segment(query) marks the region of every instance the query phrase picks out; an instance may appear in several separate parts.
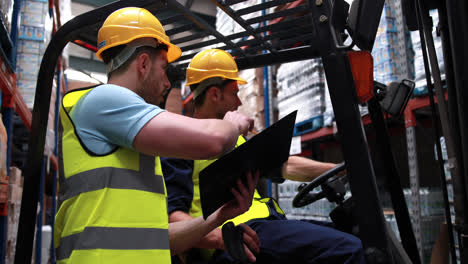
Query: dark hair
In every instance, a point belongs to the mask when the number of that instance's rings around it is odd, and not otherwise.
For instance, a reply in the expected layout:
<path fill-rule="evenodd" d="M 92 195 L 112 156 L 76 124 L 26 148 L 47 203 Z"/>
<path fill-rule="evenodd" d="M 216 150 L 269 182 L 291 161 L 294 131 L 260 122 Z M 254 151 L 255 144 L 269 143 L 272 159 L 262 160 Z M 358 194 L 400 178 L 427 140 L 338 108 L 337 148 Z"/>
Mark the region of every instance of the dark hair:
<path fill-rule="evenodd" d="M 135 52 L 131 55 L 129 59 L 118 68 L 110 73 L 107 74 L 109 79 L 113 74 L 120 74 L 125 72 L 133 61 L 135 59 L 142 53 L 147 53 L 153 60 L 159 53 L 162 50 L 168 51 L 167 45 L 161 44 L 156 47 L 144 46 L 137 48 Z M 101 55 L 105 64 L 109 64 L 111 60 L 115 57 L 124 49 L 126 45 L 120 45 L 108 49 L 104 51 Z"/>
<path fill-rule="evenodd" d="M 201 107 L 203 104 L 204 103 L 207 91 L 210 87 L 216 86 L 217 87 L 223 92 L 226 85 L 230 83 L 235 81 L 236 80 L 226 79 L 219 85 L 213 85 L 209 87 L 208 87 L 200 94 L 194 100 L 194 104 L 195 108 Z M 192 92 L 198 87 L 200 83 L 195 84 L 189 86 Z"/>

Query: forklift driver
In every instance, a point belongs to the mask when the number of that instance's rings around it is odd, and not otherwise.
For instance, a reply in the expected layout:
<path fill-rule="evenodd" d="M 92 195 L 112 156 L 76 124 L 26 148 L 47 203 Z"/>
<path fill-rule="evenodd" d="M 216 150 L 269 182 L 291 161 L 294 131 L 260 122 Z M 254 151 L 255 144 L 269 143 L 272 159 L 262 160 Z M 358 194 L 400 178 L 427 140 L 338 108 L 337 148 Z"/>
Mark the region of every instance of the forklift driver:
<path fill-rule="evenodd" d="M 357 237 L 334 229 L 321 222 L 311 221 L 288 220 L 275 200 L 271 198 L 261 198 L 256 190 L 252 205 L 247 212 L 230 220 L 237 224 L 244 223 L 256 232 L 260 242 L 260 252 L 256 255 L 257 263 L 365 263 L 361 242 Z M 186 73 L 187 83 L 192 90 L 195 107 L 194 118 L 213 118 L 220 119 L 229 111 L 236 111 L 241 102 L 237 95 L 238 91 L 238 84 L 246 84 L 245 80 L 239 77 L 237 65 L 231 55 L 223 50 L 215 49 L 210 49 L 198 53 L 191 61 Z M 202 215 L 198 178 L 201 171 L 215 160 L 189 160 L 169 158 L 161 158 L 163 171 L 168 191 L 168 199 L 169 219 L 170 223 L 187 221 Z M 336 166 L 335 164 L 318 162 L 305 158 L 291 156 L 272 178 L 277 182 L 282 182 L 286 179 L 301 181 L 310 181 L 324 172 Z M 188 260 L 213 263 L 232 263 L 233 259 L 226 253 L 221 228 L 212 231 L 201 240 L 197 247 L 204 250 L 193 249 L 186 254 Z M 239 136 L 237 146 L 245 142 L 243 137 Z M 177 261 L 174 256 L 173 262 Z"/>
<path fill-rule="evenodd" d="M 250 206 L 258 176 L 248 173 L 246 186 L 238 181 L 237 190 L 231 189 L 236 200 L 224 205 L 205 220 L 200 217 L 184 223 L 168 223 L 166 191 L 159 158 L 160 155 L 183 158 L 201 159 L 219 156 L 233 148 L 239 135 L 246 133 L 253 124 L 252 120 L 236 112 L 227 113 L 223 120 L 211 119 L 194 119 L 170 113 L 157 107 L 170 85 L 165 71 L 168 64 L 181 56 L 181 50 L 170 42 L 160 22 L 147 10 L 140 8 L 123 8 L 112 13 L 105 21 L 98 34 L 99 49 L 96 55 L 106 63 L 109 80 L 107 84 L 70 91 L 64 96 L 60 111 L 63 133 L 61 140 L 61 175 L 60 196 L 61 204 L 57 213 L 54 237 L 58 263 L 170 263 L 172 255 L 191 247 L 206 234 L 227 220 L 247 211 Z"/>

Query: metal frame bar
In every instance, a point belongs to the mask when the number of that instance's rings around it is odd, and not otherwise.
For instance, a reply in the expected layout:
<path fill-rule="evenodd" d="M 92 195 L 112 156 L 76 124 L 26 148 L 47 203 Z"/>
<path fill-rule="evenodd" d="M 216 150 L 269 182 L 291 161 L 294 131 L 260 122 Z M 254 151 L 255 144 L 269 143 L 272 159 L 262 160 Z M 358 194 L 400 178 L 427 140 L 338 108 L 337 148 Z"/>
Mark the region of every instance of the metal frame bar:
<path fill-rule="evenodd" d="M 273 39 L 276 37 L 280 37 L 288 34 L 282 34 L 281 29 L 283 29 L 292 35 L 295 35 L 289 32 L 287 28 L 295 23 L 303 24 L 310 18 L 304 17 L 300 17 L 300 18 L 266 26 L 255 29 L 255 33 L 260 33 L 268 31 L 279 30 L 279 32 L 272 33 L 265 38 L 268 39 Z M 202 42 L 181 47 L 181 51 L 187 51 L 215 44 L 221 42 L 217 39 L 214 39 Z M 224 37 L 227 39 L 232 40 L 240 38 L 245 37 L 245 32 L 235 33 Z M 246 46 L 251 43 L 255 44 L 257 41 L 249 40 L 244 40 L 244 42 L 238 42 L 234 44 L 238 47 Z M 189 55 L 184 55 L 178 60 L 183 60 L 191 57 L 190 53 Z M 229 49 L 225 46 L 223 47 L 218 47 L 221 49 Z M 307 25 L 300 27 L 306 29 Z M 296 35 L 304 32 L 298 32 Z M 232 53 L 235 55 L 235 51 Z M 310 33 L 310 31 L 305 31 Z"/>
<path fill-rule="evenodd" d="M 447 85 L 448 105 L 450 122 L 453 128 L 452 131 L 456 157 L 458 157 L 457 162 L 457 166 L 462 174 L 465 170 L 465 165 L 463 162 L 463 156 L 461 139 L 460 128 L 460 123 L 458 117 L 459 112 L 457 104 L 457 92 L 455 88 L 454 63 L 451 52 L 451 46 L 450 33 L 448 23 L 447 10 L 445 5 L 440 5 L 438 10 L 439 16 L 439 23 L 438 27 L 440 31 L 442 44 L 445 75 L 446 85 Z"/>
<path fill-rule="evenodd" d="M 442 133 L 445 139 L 448 159 L 449 169 L 453 178 L 459 178 L 461 169 L 457 167 L 459 157 L 455 156 L 455 148 L 452 133 L 452 128 L 449 122 L 448 111 L 445 100 L 444 92 L 442 88 L 440 71 L 432 35 L 432 25 L 429 26 L 430 17 L 429 16 L 429 11 L 422 0 L 415 0 L 417 18 L 425 69 L 427 86 L 431 107 L 432 117 L 434 125 L 435 135 L 435 142 L 438 154 L 440 178 L 443 194 L 445 214 L 448 229 L 450 252 L 451 252 L 452 262 L 456 263 L 456 256 L 450 210 L 450 205 L 448 199 L 447 185 L 443 161 L 441 151 L 441 147 L 439 129 L 439 125 L 437 119 L 437 114 L 433 94 L 433 89 L 435 85 L 436 94 L 438 101 L 438 111 Z M 434 81 L 434 86 L 431 81 L 431 75 Z"/>
<path fill-rule="evenodd" d="M 423 258 L 422 245 L 421 220 L 421 211 L 420 207 L 421 203 L 421 199 L 419 193 L 420 188 L 419 179 L 419 172 L 417 152 L 416 137 L 416 126 L 407 126 L 406 130 L 406 134 L 408 157 L 409 174 L 411 194 L 412 212 L 413 228 L 415 235 L 416 240 L 419 251 L 420 258 Z M 409 113 L 414 116 L 413 112 Z"/>
<path fill-rule="evenodd" d="M 160 20 L 161 24 L 164 25 L 165 25 L 173 23 L 181 21 L 180 20 L 185 18 L 185 16 L 183 15 L 177 15 L 163 19 Z"/>
<path fill-rule="evenodd" d="M 295 14 L 309 11 L 310 10 L 308 6 L 304 5 L 301 5 L 293 8 L 280 11 L 263 16 L 249 19 L 245 21 L 248 24 L 252 24 L 264 22 L 270 20 L 281 17 L 289 16 Z"/>
<path fill-rule="evenodd" d="M 179 27 L 177 27 L 170 29 L 166 31 L 166 35 L 170 36 L 174 35 L 178 33 L 182 33 L 182 32 L 190 30 L 196 28 L 196 25 L 192 23 L 188 24 L 186 24 Z"/>
<path fill-rule="evenodd" d="M 276 54 L 261 54 L 263 55 L 282 58 L 279 60 L 275 59 L 273 60 L 277 63 L 289 62 L 297 60 L 303 60 L 309 58 L 317 57 L 319 55 L 307 56 L 310 52 L 305 49 L 305 57 L 300 57 L 288 58 L 282 54 L 288 53 L 293 49 L 282 49 L 281 51 L 277 51 Z M 236 47 L 251 46 L 244 51 L 254 55 L 255 51 L 264 50 L 258 45 L 255 44 L 259 43 L 255 40 L 244 40 L 236 43 Z M 184 51 L 202 47 L 214 44 L 220 41 L 215 39 L 203 42 L 180 48 Z M 302 35 L 298 37 L 282 40 L 279 42 L 281 45 L 297 43 L 300 40 L 306 39 L 307 40 L 312 40 L 303 37 Z M 245 61 L 246 59 L 250 61 L 251 60 L 258 55 L 243 56 L 241 54 L 236 53 L 236 51 L 230 51 L 233 56 L 242 56 L 239 59 Z M 285 33 L 279 32 L 274 34 L 266 36 L 266 39 L 273 39 L 287 35 Z M 183 61 L 188 59 L 194 56 L 196 54 L 192 53 L 193 54 L 184 55 L 179 58 L 179 61 Z M 259 63 L 253 60 L 251 66 L 245 66 L 245 68 L 251 68 L 258 67 Z M 232 35 L 228 36 L 228 38 L 232 37 L 236 37 L 240 35 L 240 32 Z M 217 48 L 227 50 L 230 47 L 222 46 Z M 305 32 L 300 33 L 310 33 L 303 36 L 313 36 L 313 33 Z M 310 45 L 300 47 L 300 48 L 311 47 Z M 183 68 L 183 64 L 178 64 L 178 66 L 182 66 Z M 269 65 L 267 64 L 261 64 L 264 65 Z M 266 56 L 259 56 L 264 57 Z"/>
<path fill-rule="evenodd" d="M 226 5 L 232 5 L 243 2 L 248 1 L 246 0 L 227 0 L 225 1 Z"/>
<path fill-rule="evenodd" d="M 291 25 L 292 26 L 302 25 L 307 26 L 307 24 L 310 20 L 310 16 L 300 16 L 300 17 L 288 19 L 289 20 L 282 21 L 278 23 L 275 23 L 260 27 L 255 29 L 256 32 L 259 33 L 267 31 L 271 31 L 281 29 L 289 29 Z"/>
<path fill-rule="evenodd" d="M 304 17 L 294 18 L 282 22 L 256 28 L 252 28 L 250 25 L 246 24 L 244 19 L 235 17 L 236 12 L 229 7 L 225 7 L 228 3 L 223 2 L 222 4 L 216 3 L 229 10 L 224 11 L 244 27 L 245 31 L 232 34 L 228 36 L 224 36 L 204 23 L 202 19 L 197 17 L 189 10 L 177 3 L 172 3 L 173 7 L 177 9 L 185 15 L 187 19 L 194 23 L 189 26 L 185 25 L 178 28 L 168 30 L 167 34 L 173 34 L 178 33 L 198 27 L 215 37 L 212 39 L 184 46 L 187 42 L 197 38 L 193 36 L 173 40 L 178 43 L 180 43 L 182 51 L 184 52 L 223 42 L 226 45 L 218 48 L 222 49 L 230 49 L 233 56 L 247 57 L 247 54 L 251 54 L 261 50 L 267 49 L 276 53 L 271 44 L 265 42 L 266 40 L 285 37 L 293 37 L 293 34 L 288 29 L 288 25 L 298 24 L 308 24 L 310 17 Z M 293 2 L 292 0 L 281 0 L 277 1 L 272 1 L 242 9 L 242 13 L 246 14 L 251 11 L 258 11 L 264 8 L 278 5 L 282 3 Z M 275 18 L 280 16 L 297 13 L 297 8 L 292 10 L 284 10 L 273 14 Z M 182 62 L 193 57 L 196 53 L 192 53 L 181 56 L 178 61 Z M 234 43 L 233 40 L 246 37 L 249 36 L 256 36 L 255 39 L 242 40 Z M 305 31 L 310 32 L 306 26 L 302 26 L 303 32 L 299 29 L 295 35 L 302 35 Z M 258 34 L 273 31 L 270 35 L 263 37 Z M 306 5 L 299 7 L 299 11 L 308 10 Z M 302 38 L 296 36 L 297 40 L 291 40 L 288 42 L 293 43 Z M 178 66 L 185 67 L 187 63 L 179 63 Z M 280 43 L 284 46 L 284 40 Z M 245 50 L 239 47 L 247 47 Z"/>
<path fill-rule="evenodd" d="M 13 48 L 11 54 L 11 59 L 10 57 L 13 66 L 16 66 L 16 50 L 18 39 L 18 30 L 19 16 L 21 8 L 21 0 L 14 0 L 12 17 L 11 26 L 10 39 L 12 40 Z"/>
<path fill-rule="evenodd" d="M 47 156 L 43 157 L 42 169 L 40 174 L 39 195 L 39 209 L 38 216 L 36 220 L 36 224 L 37 228 L 36 230 L 35 253 L 35 264 L 41 264 L 42 254 L 42 228 L 43 224 L 44 202 L 44 190 L 46 169 L 46 165 L 48 161 Z"/>
<path fill-rule="evenodd" d="M 259 41 L 261 46 L 268 50 L 272 53 L 276 53 L 276 50 L 272 47 L 270 43 L 265 40 L 263 36 L 262 36 L 258 33 L 255 32 L 254 28 L 247 23 L 244 19 L 239 16 L 236 16 L 234 10 L 228 6 L 221 3 L 220 4 L 220 0 L 211 0 L 220 8 L 235 21 L 245 29 L 247 33 L 248 33 L 252 36 L 258 41 Z M 262 14 L 263 17 L 266 14 Z"/>
<path fill-rule="evenodd" d="M 321 40 L 319 44 L 319 49 L 324 67 L 339 134 L 343 153 L 347 168 L 352 195 L 356 199 L 358 222 L 360 229 L 360 237 L 366 253 L 372 252 L 391 263 L 391 254 L 388 246 L 386 225 L 376 183 L 375 175 L 357 102 L 357 97 L 350 65 L 346 51 L 338 49 L 335 44 L 335 39 L 342 41 L 338 36 L 333 36 L 329 25 L 330 19 L 323 20 L 323 16 L 330 17 L 332 11 L 328 1 L 324 1 L 322 5 L 316 5 L 315 0 L 309 0 L 313 18 L 312 23 L 317 32 L 317 38 Z"/>
<path fill-rule="evenodd" d="M 256 68 L 270 65 L 280 63 L 285 63 L 295 61 L 310 59 L 319 57 L 320 55 L 315 46 L 309 46 L 280 50 L 276 55 L 268 54 L 262 54 L 245 57 L 236 58 L 236 62 L 238 66 L 239 70 L 251 68 Z"/>
<path fill-rule="evenodd" d="M 381 105 L 377 98 L 373 97 L 368 103 L 368 108 L 373 127 L 376 133 L 376 138 L 378 150 L 376 154 L 381 156 L 384 166 L 383 170 L 385 178 L 385 184 L 389 191 L 403 247 L 411 260 L 412 264 L 420 264 L 421 260 L 415 236 L 412 228 L 410 216 L 401 185 L 400 180 L 400 176 L 396 164 L 394 154 L 393 154 L 387 127 Z"/>
<path fill-rule="evenodd" d="M 55 105 L 54 128 L 55 133 L 54 138 L 54 155 L 58 158 L 59 136 L 59 114 L 60 104 L 62 96 L 61 97 L 62 84 L 66 85 L 65 77 L 63 76 L 64 79 L 62 79 L 62 69 L 61 65 L 58 65 L 57 76 L 56 99 Z M 58 170 L 57 169 L 53 171 L 52 188 L 52 195 L 51 222 L 51 237 L 52 237 L 50 245 L 50 260 L 51 264 L 56 264 L 55 250 L 54 235 L 55 217 L 57 210 L 57 201 L 56 197 L 57 193 Z"/>
<path fill-rule="evenodd" d="M 212 44 L 220 43 L 219 39 L 215 39 L 217 38 L 210 40 L 186 46 L 181 47 L 182 52 L 189 51 L 200 48 L 205 47 L 209 45 L 214 45 Z M 196 54 L 194 53 L 192 54 L 186 55 L 182 55 L 179 59 L 179 61 L 188 58 L 190 58 Z"/>
<path fill-rule="evenodd" d="M 284 4 L 294 2 L 298 0 L 274 0 L 276 1 L 261 2 L 263 3 L 251 6 L 235 11 L 235 15 L 240 16 L 244 15 L 258 11 L 264 11 L 265 9 L 280 5 L 280 4 Z M 219 2 L 221 0 L 217 0 L 219 4 Z"/>
<path fill-rule="evenodd" d="M 466 209 L 468 206 L 468 124 L 467 116 L 468 112 L 468 105 L 466 101 L 468 97 L 468 92 L 466 88 L 468 84 L 466 77 L 468 74 L 468 52 L 465 47 L 468 40 L 468 21 L 466 14 L 468 7 L 466 1 L 462 1 L 446 0 L 445 4 L 447 12 L 451 54 L 453 61 L 454 84 L 456 95 L 456 102 L 452 102 L 458 107 L 458 120 L 460 129 L 461 141 L 460 147 L 462 156 L 461 158 L 464 164 L 463 171 L 457 177 L 453 177 L 454 202 L 454 206 L 459 237 L 460 257 L 463 264 L 468 263 L 468 213 Z"/>
<path fill-rule="evenodd" d="M 210 34 L 206 32 L 202 32 L 194 34 L 193 34 L 176 39 L 174 39 L 171 41 L 173 44 L 177 44 L 186 42 L 198 39 L 201 39 L 207 36 L 210 36 Z"/>
<path fill-rule="evenodd" d="M 273 40 L 285 38 L 279 41 L 280 46 L 288 44 L 295 44 L 294 43 L 307 41 L 312 39 L 312 37 L 316 35 L 312 32 L 303 31 L 299 30 L 292 30 L 288 31 L 284 31 L 276 32 L 265 37 L 264 40 Z M 240 47 L 247 46 L 249 47 L 244 51 L 250 54 L 255 54 L 255 52 L 261 50 L 265 50 L 264 46 L 257 41 L 259 40 L 253 39 L 245 40 L 237 42 L 236 46 Z M 224 47 L 220 47 L 220 49 L 226 49 L 225 45 Z M 231 55 L 237 55 L 234 51 Z M 277 50 L 273 55 L 278 53 Z"/>
<path fill-rule="evenodd" d="M 223 42 L 229 47 L 234 50 L 237 50 L 240 54 L 245 55 L 245 53 L 240 49 L 236 47 L 235 46 L 233 42 L 229 40 L 217 31 L 214 29 L 206 22 L 202 19 L 197 16 L 192 12 L 184 6 L 176 1 L 177 0 L 168 0 L 167 4 L 177 10 L 181 13 L 189 20 L 196 24 L 202 29 L 203 29 L 215 37 L 219 39 Z"/>

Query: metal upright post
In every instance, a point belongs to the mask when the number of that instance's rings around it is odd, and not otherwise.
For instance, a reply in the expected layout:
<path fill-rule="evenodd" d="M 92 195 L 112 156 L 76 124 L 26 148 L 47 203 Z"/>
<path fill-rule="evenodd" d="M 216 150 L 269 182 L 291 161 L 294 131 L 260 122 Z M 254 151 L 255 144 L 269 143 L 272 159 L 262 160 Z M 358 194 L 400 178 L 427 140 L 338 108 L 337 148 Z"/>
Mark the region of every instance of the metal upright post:
<path fill-rule="evenodd" d="M 410 217 L 400 181 L 400 176 L 397 168 L 388 133 L 388 129 L 384 119 L 384 115 L 379 100 L 375 97 L 368 102 L 369 115 L 372 121 L 372 125 L 375 129 L 376 133 L 376 138 L 378 149 L 377 151 L 385 162 L 383 164 L 385 180 L 385 184 L 388 189 L 391 199 L 402 243 L 405 250 L 413 264 L 421 264 L 420 252 L 418 252 L 418 248 L 412 226 Z"/>
<path fill-rule="evenodd" d="M 19 23 L 19 17 L 21 6 L 21 4 L 22 0 L 14 0 L 12 18 L 11 28 L 10 37 L 12 41 L 13 46 L 11 56 L 10 54 L 10 59 L 13 66 L 14 67 L 16 67 L 16 49 L 18 37 Z"/>
<path fill-rule="evenodd" d="M 264 98 L 264 116 L 265 128 L 269 127 L 272 121 L 271 113 L 270 108 L 271 107 L 270 102 L 271 102 L 270 97 L 271 97 L 270 90 L 270 84 L 271 86 L 270 77 L 271 72 L 270 74 L 269 66 L 264 66 L 263 69 L 263 76 Z M 267 194 L 271 197 L 273 193 L 273 188 L 271 180 L 267 179 Z M 263 8 L 262 13 L 263 17 L 266 13 L 266 12 Z M 261 0 L 263 4 L 266 0 Z"/>
<path fill-rule="evenodd" d="M 343 43 L 339 35 L 332 31 L 331 18 L 332 12 L 329 1 L 317 1 L 309 0 L 312 13 L 311 19 L 316 33 L 316 38 L 320 40 L 318 47 L 325 71 L 341 144 L 349 178 L 352 195 L 356 200 L 359 229 L 361 238 L 368 263 L 392 263 L 393 259 L 388 245 L 386 225 L 377 188 L 375 174 L 369 151 L 366 137 L 357 102 L 356 90 L 346 49 L 341 48 Z"/>
<path fill-rule="evenodd" d="M 457 166 L 459 169 L 460 174 L 457 181 L 460 182 L 461 178 L 465 171 L 465 166 L 468 166 L 464 164 L 464 155 L 462 147 L 462 138 L 460 126 L 459 113 L 457 102 L 458 97 L 457 93 L 454 70 L 454 60 L 452 56 L 451 45 L 450 32 L 448 24 L 447 8 L 443 4 L 438 8 L 439 20 L 439 24 L 437 28 L 440 33 L 442 44 L 444 64 L 446 85 L 447 85 L 448 103 L 448 107 L 450 122 L 452 126 L 452 133 L 454 144 L 454 149 L 457 160 Z M 462 192 L 458 191 L 458 196 L 463 196 Z M 454 240 L 459 238 L 452 237 L 449 239 Z M 457 197 L 459 205 L 461 199 Z M 458 223 L 454 223 L 455 230 Z M 466 211 L 461 214 L 468 214 Z M 450 212 L 450 214 L 450 220 L 452 217 Z M 461 205 L 462 209 L 465 206 Z M 458 187 L 459 190 L 462 187 Z M 451 207 L 455 209 L 455 206 Z M 464 193 L 466 194 L 466 189 Z M 455 219 L 451 221 L 455 221 Z"/>
<path fill-rule="evenodd" d="M 43 209 L 44 187 L 46 167 L 48 157 L 44 156 L 42 165 L 43 165 L 40 176 L 40 186 L 38 202 L 39 202 L 39 210 L 36 221 L 37 225 L 36 232 L 36 238 L 35 259 L 35 264 L 41 264 L 42 242 L 42 237 L 43 215 L 44 207 Z"/>
<path fill-rule="evenodd" d="M 264 113 L 265 121 L 265 128 L 270 126 L 270 108 L 269 99 L 270 95 L 269 88 L 269 82 L 268 75 L 269 73 L 268 66 L 264 66 L 263 69 L 264 99 L 264 109 L 265 115 Z M 267 193 L 271 198 L 272 192 L 272 185 L 271 180 L 267 179 Z"/>
<path fill-rule="evenodd" d="M 7 175 L 9 175 L 9 169 L 11 165 L 11 146 L 13 131 L 13 126 L 12 122 L 14 109 L 14 105 L 15 105 L 13 96 L 9 95 L 2 98 L 3 112 L 3 121 L 6 129 L 7 135 L 7 146 L 6 161 Z M 17 66 L 16 65 L 16 51 L 18 31 L 18 25 L 19 15 L 21 4 L 21 0 L 15 0 L 13 6 L 12 20 L 11 27 L 10 37 L 13 45 L 9 59 L 13 67 Z M 5 263 L 6 253 L 6 245 L 8 226 L 8 220 L 7 215 L 0 215 L 0 264 Z M 7 214 L 7 210 L 8 204 L 5 204 L 4 213 Z"/>
<path fill-rule="evenodd" d="M 412 213 L 411 213 L 413 224 L 413 228 L 415 235 L 417 245 L 419 250 L 419 254 L 421 259 L 423 258 L 422 244 L 421 221 L 421 199 L 419 194 L 420 190 L 419 177 L 419 172 L 417 151 L 416 128 L 416 120 L 413 111 L 405 111 L 405 117 L 406 135 L 408 158 L 409 175 L 411 194 L 411 209 Z"/>
<path fill-rule="evenodd" d="M 464 165 L 463 172 L 456 177 L 452 176 L 453 182 L 455 219 L 458 229 L 461 263 L 465 264 L 468 263 L 468 209 L 468 174 L 468 121 L 466 117 L 468 113 L 468 104 L 466 100 L 468 94 L 466 88 L 468 84 L 468 52 L 466 48 L 466 44 L 468 40 L 468 20 L 466 15 L 468 11 L 468 6 L 466 1 L 445 0 L 444 2 L 447 13 L 448 28 L 450 43 L 451 57 L 453 61 L 453 69 L 454 85 L 456 93 L 456 102 L 454 102 L 458 109 L 458 119 L 460 130 L 461 146 L 462 160 Z"/>
<path fill-rule="evenodd" d="M 55 110 L 54 128 L 55 134 L 54 143 L 55 141 L 54 148 L 54 155 L 58 158 L 59 136 L 59 110 L 61 98 L 62 74 L 61 63 L 59 60 L 59 64 L 57 74 L 57 78 L 56 99 L 55 106 L 56 112 Z M 58 174 L 56 169 L 53 173 L 52 186 L 52 196 L 51 221 L 51 237 L 54 238 L 54 230 L 56 209 L 57 205 L 56 204 L 57 186 Z M 55 250 L 54 239 L 51 239 L 50 250 L 50 260 L 51 264 L 56 264 L 55 255 Z"/>
<path fill-rule="evenodd" d="M 452 262 L 456 262 L 455 249 L 453 237 L 453 233 L 448 198 L 447 185 L 442 156 L 438 121 L 436 108 L 434 102 L 433 87 L 435 87 L 438 104 L 438 112 L 442 131 L 445 139 L 448 158 L 449 170 L 454 178 L 459 178 L 460 170 L 457 166 L 459 157 L 455 155 L 455 148 L 452 137 L 452 128 L 449 122 L 448 111 L 445 100 L 444 93 L 442 90 L 441 77 L 432 34 L 432 21 L 430 20 L 429 13 L 424 3 L 420 0 L 415 0 L 417 18 L 421 41 L 422 50 L 425 68 L 428 92 L 431 105 L 431 109 L 434 126 L 435 137 L 434 140 L 436 145 L 439 164 L 440 177 L 443 194 L 445 214 L 448 229 L 450 250 L 452 259 Z M 434 86 L 431 81 L 431 76 L 434 81 Z"/>

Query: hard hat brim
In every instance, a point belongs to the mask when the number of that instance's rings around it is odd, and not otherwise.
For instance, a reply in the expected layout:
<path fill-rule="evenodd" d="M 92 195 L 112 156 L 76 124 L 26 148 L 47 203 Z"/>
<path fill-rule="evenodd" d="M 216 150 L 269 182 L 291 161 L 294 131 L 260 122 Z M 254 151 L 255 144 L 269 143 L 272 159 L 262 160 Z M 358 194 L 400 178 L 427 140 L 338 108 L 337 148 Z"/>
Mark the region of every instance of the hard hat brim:
<path fill-rule="evenodd" d="M 168 46 L 167 58 L 168 62 L 169 63 L 170 63 L 180 58 L 182 52 L 180 48 L 177 46 L 176 45 L 164 40 L 158 39 L 161 42 Z"/>

